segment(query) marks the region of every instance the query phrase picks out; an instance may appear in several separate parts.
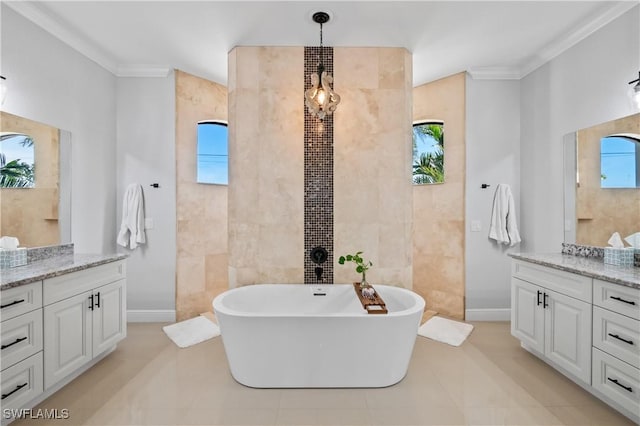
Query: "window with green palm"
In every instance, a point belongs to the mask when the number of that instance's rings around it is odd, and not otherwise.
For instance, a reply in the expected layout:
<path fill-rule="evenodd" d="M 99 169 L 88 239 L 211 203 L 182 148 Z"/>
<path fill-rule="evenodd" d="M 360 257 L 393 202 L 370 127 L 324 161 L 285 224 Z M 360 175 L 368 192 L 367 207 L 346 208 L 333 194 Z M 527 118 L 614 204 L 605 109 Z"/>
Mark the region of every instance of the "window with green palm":
<path fill-rule="evenodd" d="M 413 123 L 413 184 L 431 184 L 444 182 L 444 122 L 431 120 Z"/>

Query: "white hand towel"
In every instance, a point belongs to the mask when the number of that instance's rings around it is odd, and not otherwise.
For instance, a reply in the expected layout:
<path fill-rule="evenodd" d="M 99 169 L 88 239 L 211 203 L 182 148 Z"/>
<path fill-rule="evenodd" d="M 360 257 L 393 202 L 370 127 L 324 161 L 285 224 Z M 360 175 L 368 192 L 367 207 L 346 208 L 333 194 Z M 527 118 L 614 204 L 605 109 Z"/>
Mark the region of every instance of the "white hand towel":
<path fill-rule="evenodd" d="M 506 244 L 513 246 L 521 241 L 517 225 L 515 205 L 511 191 L 510 186 L 506 184 L 499 184 L 496 189 L 496 192 L 494 197 L 492 214 L 489 234 L 489 238 L 495 240 L 499 243 Z"/>
<path fill-rule="evenodd" d="M 127 188 L 123 197 L 122 221 L 120 230 L 117 239 L 117 243 L 124 247 L 128 246 L 134 250 L 138 245 L 146 242 L 144 226 L 145 221 L 144 212 L 144 201 L 142 187 L 140 184 L 130 184 Z"/>

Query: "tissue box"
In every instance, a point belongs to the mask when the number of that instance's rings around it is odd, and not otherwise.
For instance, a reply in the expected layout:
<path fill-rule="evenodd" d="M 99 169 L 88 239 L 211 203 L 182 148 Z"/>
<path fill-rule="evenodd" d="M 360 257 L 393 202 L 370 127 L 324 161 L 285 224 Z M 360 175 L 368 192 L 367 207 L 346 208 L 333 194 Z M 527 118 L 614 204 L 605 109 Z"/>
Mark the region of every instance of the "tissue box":
<path fill-rule="evenodd" d="M 27 249 L 24 247 L 13 250 L 7 249 L 0 249 L 0 269 L 4 269 L 14 267 L 25 265 L 27 264 Z"/>
<path fill-rule="evenodd" d="M 626 266 L 631 267 L 634 263 L 634 251 L 635 251 L 633 247 L 625 248 L 618 248 L 604 247 L 604 263 L 619 266 Z"/>

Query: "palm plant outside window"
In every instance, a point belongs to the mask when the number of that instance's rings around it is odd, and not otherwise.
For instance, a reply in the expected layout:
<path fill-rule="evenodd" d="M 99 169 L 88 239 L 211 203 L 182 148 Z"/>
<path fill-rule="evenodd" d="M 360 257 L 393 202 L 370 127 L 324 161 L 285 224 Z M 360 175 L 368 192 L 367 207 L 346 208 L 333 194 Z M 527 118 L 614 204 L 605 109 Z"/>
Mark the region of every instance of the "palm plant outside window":
<path fill-rule="evenodd" d="M 444 182 L 444 125 L 442 121 L 424 121 L 414 123 L 413 128 L 413 184 L 431 184 Z"/>

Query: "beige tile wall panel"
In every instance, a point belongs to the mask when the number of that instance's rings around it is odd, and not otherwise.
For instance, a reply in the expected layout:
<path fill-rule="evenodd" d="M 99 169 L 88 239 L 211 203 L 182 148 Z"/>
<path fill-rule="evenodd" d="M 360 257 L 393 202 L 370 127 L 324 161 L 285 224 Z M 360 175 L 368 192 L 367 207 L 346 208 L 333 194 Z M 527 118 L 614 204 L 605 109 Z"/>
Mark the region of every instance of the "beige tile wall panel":
<path fill-rule="evenodd" d="M 428 309 L 434 310 L 441 314 L 460 319 L 464 318 L 464 297 L 465 275 L 464 238 L 465 220 L 464 215 L 465 181 L 465 74 L 461 73 L 417 87 L 413 90 L 413 120 L 429 119 L 444 120 L 444 148 L 445 178 L 444 184 L 426 185 L 413 186 L 413 289 L 425 298 Z"/>
<path fill-rule="evenodd" d="M 226 186 L 202 184 L 196 183 L 197 122 L 208 119 L 227 120 L 227 89 L 223 86 L 180 71 L 176 71 L 176 113 L 177 247 L 176 290 L 176 315 L 178 321 L 190 318 L 211 310 L 211 302 L 214 297 L 228 288 L 227 258 L 228 254 L 227 201 L 228 191 Z"/>

